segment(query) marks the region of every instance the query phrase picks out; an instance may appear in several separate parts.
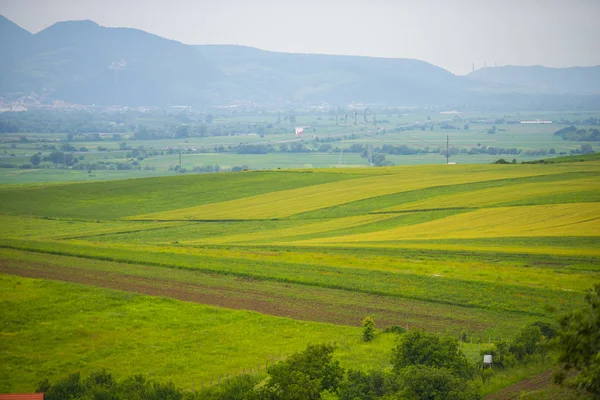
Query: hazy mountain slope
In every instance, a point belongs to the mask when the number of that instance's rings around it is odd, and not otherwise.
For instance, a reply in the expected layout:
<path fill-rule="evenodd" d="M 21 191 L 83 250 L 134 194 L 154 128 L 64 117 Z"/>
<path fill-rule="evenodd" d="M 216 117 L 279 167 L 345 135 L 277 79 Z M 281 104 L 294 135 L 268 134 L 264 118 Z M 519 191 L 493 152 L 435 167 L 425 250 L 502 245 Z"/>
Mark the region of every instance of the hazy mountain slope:
<path fill-rule="evenodd" d="M 32 36 L 28 50 L 15 64 L 4 80 L 4 91 L 37 92 L 47 91 L 51 98 L 86 104 L 164 105 L 175 104 L 204 104 L 208 95 L 207 86 L 221 79 L 224 75 L 192 47 L 135 29 L 102 27 L 91 21 L 71 21 L 57 23 Z"/>
<path fill-rule="evenodd" d="M 443 69 L 422 61 L 409 59 L 393 59 L 351 56 L 282 53 L 265 51 L 249 47 L 232 45 L 202 45 L 197 47 L 209 60 L 224 71 L 246 95 L 262 98 L 296 100 L 329 101 L 335 103 L 345 103 L 353 101 L 383 103 L 408 103 L 437 102 L 450 99 L 470 84 L 466 79 L 458 77 Z"/>
<path fill-rule="evenodd" d="M 0 85 L 2 85 L 3 78 L 12 68 L 14 62 L 22 57 L 27 51 L 30 45 L 30 42 L 33 35 L 6 18 L 0 15 L 0 71 Z"/>
<path fill-rule="evenodd" d="M 596 107 L 600 102 L 600 67 L 559 69 L 539 67 L 508 67 L 480 70 L 466 77 L 457 76 L 443 69 L 420 60 L 271 52 L 243 46 L 227 45 L 190 46 L 135 29 L 102 27 L 91 21 L 61 22 L 33 35 L 0 15 L 0 95 L 20 99 L 20 94 L 35 93 L 45 101 L 62 100 L 73 103 L 108 105 L 150 106 L 228 104 L 235 100 L 251 100 L 263 104 L 283 105 L 292 107 L 305 104 L 327 102 L 334 106 L 357 102 L 384 105 L 431 104 L 470 108 L 532 108 Z"/>
<path fill-rule="evenodd" d="M 473 72 L 468 75 L 470 79 L 504 85 L 514 86 L 521 90 L 549 93 L 582 94 L 600 94 L 600 66 L 590 67 L 552 68 L 540 66 L 505 66 L 494 68 L 488 67 Z"/>

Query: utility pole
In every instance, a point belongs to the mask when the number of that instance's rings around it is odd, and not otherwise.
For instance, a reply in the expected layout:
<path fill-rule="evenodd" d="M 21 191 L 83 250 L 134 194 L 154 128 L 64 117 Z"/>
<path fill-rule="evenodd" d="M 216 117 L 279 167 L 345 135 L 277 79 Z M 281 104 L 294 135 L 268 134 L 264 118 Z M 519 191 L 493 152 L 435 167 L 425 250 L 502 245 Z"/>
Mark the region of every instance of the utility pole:
<path fill-rule="evenodd" d="M 447 161 L 446 164 L 449 164 L 449 135 L 447 135 L 447 142 L 446 157 Z"/>

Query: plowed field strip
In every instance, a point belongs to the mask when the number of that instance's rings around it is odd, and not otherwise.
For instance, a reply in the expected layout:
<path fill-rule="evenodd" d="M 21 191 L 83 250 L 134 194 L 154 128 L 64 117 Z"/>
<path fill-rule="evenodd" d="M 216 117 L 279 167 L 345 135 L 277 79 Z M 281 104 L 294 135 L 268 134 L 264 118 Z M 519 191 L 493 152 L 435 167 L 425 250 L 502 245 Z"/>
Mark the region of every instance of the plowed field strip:
<path fill-rule="evenodd" d="M 182 282 L 104 271 L 97 271 L 72 267 L 49 265 L 28 261 L 1 259 L 0 264 L 0 273 L 4 273 L 26 277 L 58 280 L 133 292 L 148 295 L 168 297 L 180 300 L 237 309 L 250 310 L 271 315 L 289 317 L 294 319 L 357 326 L 366 315 L 375 315 L 379 327 L 407 324 L 410 320 L 410 326 L 434 330 L 441 330 L 450 326 L 465 327 L 473 331 L 482 331 L 488 326 L 485 321 L 471 320 L 471 315 L 455 318 L 448 316 L 453 314 L 452 310 L 437 310 L 436 306 L 411 302 L 401 299 L 382 298 L 376 295 L 354 294 L 349 299 L 347 292 L 327 289 L 327 298 L 317 288 L 313 294 L 304 288 L 291 284 L 283 284 L 277 293 L 260 291 L 254 279 L 236 278 L 235 286 L 204 285 L 198 282 Z"/>
<path fill-rule="evenodd" d="M 553 386 L 552 370 L 548 370 L 529 378 L 523 380 L 513 385 L 507 387 L 497 392 L 491 394 L 485 397 L 485 400 L 517 400 L 521 398 L 521 394 L 536 390 L 544 389 Z"/>

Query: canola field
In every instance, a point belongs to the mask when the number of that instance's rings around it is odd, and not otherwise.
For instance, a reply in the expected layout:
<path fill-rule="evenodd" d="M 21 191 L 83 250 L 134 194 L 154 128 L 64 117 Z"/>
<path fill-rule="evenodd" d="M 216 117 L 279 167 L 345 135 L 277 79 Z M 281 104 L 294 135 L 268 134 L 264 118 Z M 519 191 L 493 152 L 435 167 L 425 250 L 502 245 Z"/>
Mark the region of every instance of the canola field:
<path fill-rule="evenodd" d="M 288 355 L 310 342 L 336 341 L 345 342 L 340 358 L 347 366 L 390 365 L 385 353 L 376 350 L 393 344 L 393 337 L 383 335 L 370 347 L 359 343 L 360 323 L 369 314 L 380 330 L 394 325 L 459 335 L 463 331 L 478 339 L 510 337 L 528 322 L 555 320 L 562 313 L 581 306 L 583 292 L 600 279 L 600 161 L 521 165 L 454 165 L 247 172 L 136 179 L 119 181 L 13 185 L 0 186 L 0 263 L 2 344 L 13 350 L 0 353 L 0 378 L 11 388 L 31 388 L 36 378 L 52 371 L 92 370 L 95 366 L 115 365 L 127 373 L 146 373 L 149 365 L 157 377 L 183 383 L 182 379 L 210 379 L 212 370 L 225 375 L 272 358 Z M 34 341 L 48 333 L 47 321 L 75 313 L 77 317 L 53 327 L 53 339 Z M 172 350 L 167 369 L 150 361 Z M 102 338 L 112 344 L 90 349 L 90 338 Z M 148 319 L 155 313 L 166 319 L 154 328 Z M 28 373 L 17 379 L 15 372 L 19 365 L 27 365 Z M 211 334 L 191 334 L 198 329 L 218 332 L 219 341 Z M 123 334 L 134 325 L 141 329 L 139 336 Z M 79 295 L 88 304 L 76 313 Z M 179 351 L 170 336 L 188 350 Z M 127 340 L 127 345 L 113 347 L 117 340 Z M 171 300 L 150 300 L 142 294 Z M 115 328 L 110 334 L 103 321 Z M 45 304 L 39 293 L 47 295 Z"/>

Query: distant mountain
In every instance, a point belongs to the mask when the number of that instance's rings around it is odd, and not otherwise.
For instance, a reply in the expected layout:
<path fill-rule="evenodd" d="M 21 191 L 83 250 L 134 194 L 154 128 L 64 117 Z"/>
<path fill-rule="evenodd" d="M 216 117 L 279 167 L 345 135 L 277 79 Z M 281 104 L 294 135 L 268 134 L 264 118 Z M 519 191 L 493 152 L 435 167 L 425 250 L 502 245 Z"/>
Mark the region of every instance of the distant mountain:
<path fill-rule="evenodd" d="M 229 104 L 236 100 L 254 101 L 259 104 L 292 107 L 325 102 L 333 106 L 345 106 L 352 102 L 387 106 L 431 104 L 466 109 L 503 108 L 524 109 L 597 108 L 600 103 L 600 67 L 559 69 L 539 67 L 505 67 L 475 71 L 467 77 L 457 76 L 441 68 L 420 60 L 312 54 L 296 54 L 265 51 L 250 47 L 231 45 L 211 45 L 191 46 L 135 29 L 102 27 L 91 21 L 59 22 L 36 34 L 31 34 L 0 15 L 0 96 L 17 97 L 34 92 L 45 101 L 62 100 L 72 103 L 107 105 L 150 106 L 188 105 L 199 106 Z"/>
<path fill-rule="evenodd" d="M 554 68 L 539 66 L 504 66 L 493 68 L 489 67 L 477 70 L 469 74 L 468 78 L 475 80 L 488 82 L 497 85 L 506 85 L 511 86 L 513 91 L 522 91 L 553 94 L 578 94 L 583 95 L 596 94 L 600 94 L 600 66 L 588 67 Z"/>
<path fill-rule="evenodd" d="M 12 67 L 15 62 L 25 55 L 29 48 L 31 39 L 33 35 L 31 33 L 20 27 L 11 21 L 0 15 L 0 53 L 1 57 L 0 68 L 0 77 L 5 75 Z"/>
<path fill-rule="evenodd" d="M 34 35 L 29 36 L 28 43 L 19 56 L 0 77 L 1 92 L 46 92 L 50 98 L 85 104 L 113 104 L 162 106 L 184 104 L 206 104 L 209 98 L 213 97 L 210 86 L 225 76 L 192 47 L 135 29 L 102 27 L 91 21 L 71 21 L 57 23 Z M 9 25 L 10 30 L 7 42 L 22 42 L 26 36 Z"/>
<path fill-rule="evenodd" d="M 234 45 L 198 45 L 198 50 L 210 61 L 228 75 L 237 92 L 256 100 L 283 101 L 324 101 L 341 104 L 352 102 L 360 102 L 386 104 L 410 104 L 439 103 L 452 100 L 471 84 L 468 80 L 426 62 L 410 59 L 396 59 L 350 56 L 282 53 L 265 51 L 249 47 Z"/>

